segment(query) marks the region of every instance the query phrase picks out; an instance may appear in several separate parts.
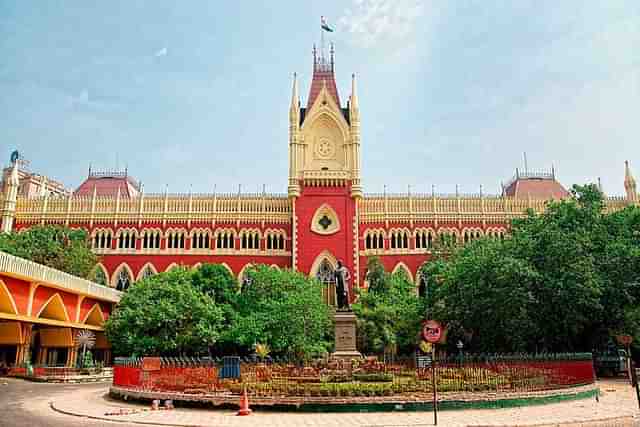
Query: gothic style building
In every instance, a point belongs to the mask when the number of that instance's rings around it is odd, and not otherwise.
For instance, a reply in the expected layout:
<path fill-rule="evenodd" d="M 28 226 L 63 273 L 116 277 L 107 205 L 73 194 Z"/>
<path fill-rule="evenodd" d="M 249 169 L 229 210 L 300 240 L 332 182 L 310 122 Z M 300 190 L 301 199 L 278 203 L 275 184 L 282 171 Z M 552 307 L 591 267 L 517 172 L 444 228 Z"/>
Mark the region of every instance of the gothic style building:
<path fill-rule="evenodd" d="M 289 111 L 289 167 L 287 194 L 147 194 L 139 184 L 126 173 L 91 173 L 73 194 L 63 195 L 43 191 L 33 197 L 18 193 L 20 172 L 17 161 L 12 165 L 0 197 L 3 232 L 16 231 L 38 224 L 59 224 L 88 230 L 94 250 L 102 259 L 92 279 L 122 290 L 140 278 L 179 266 L 193 266 L 203 263 L 221 263 L 240 279 L 247 267 L 253 264 L 265 264 L 279 268 L 291 268 L 326 281 L 332 281 L 331 272 L 339 259 L 352 273 L 352 286 L 365 286 L 367 256 L 378 255 L 388 271 L 403 270 L 419 287 L 418 266 L 430 259 L 432 246 L 445 235 L 461 245 L 481 236 L 503 237 L 508 231 L 510 220 L 523 214 L 529 208 L 541 212 L 547 200 L 568 197 L 568 192 L 556 181 L 554 173 L 517 173 L 500 195 L 365 194 L 361 180 L 361 123 L 356 78 L 352 76 L 350 96 L 345 104 L 341 102 L 334 77 L 334 53 L 327 59 L 314 53 L 313 75 L 306 104 L 301 104 L 295 74 Z M 615 210 L 638 201 L 636 185 L 627 165 L 625 180 L 626 197 L 608 197 L 607 208 Z"/>

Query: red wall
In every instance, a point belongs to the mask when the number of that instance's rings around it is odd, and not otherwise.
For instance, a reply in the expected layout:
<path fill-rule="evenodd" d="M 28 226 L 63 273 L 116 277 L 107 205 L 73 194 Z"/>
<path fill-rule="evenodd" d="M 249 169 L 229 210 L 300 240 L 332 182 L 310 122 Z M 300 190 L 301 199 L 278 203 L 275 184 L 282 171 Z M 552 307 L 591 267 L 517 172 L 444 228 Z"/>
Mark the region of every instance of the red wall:
<path fill-rule="evenodd" d="M 297 230 L 297 242 L 298 270 L 306 274 L 309 273 L 315 260 L 323 251 L 327 250 L 338 260 L 342 260 L 344 265 L 353 273 L 355 262 L 353 254 L 353 222 L 355 214 L 355 202 L 350 195 L 350 185 L 342 187 L 302 187 L 301 195 L 296 201 L 296 213 L 298 221 Z M 334 234 L 328 235 L 317 234 L 311 230 L 311 222 L 316 211 L 324 204 L 328 205 L 335 211 L 340 223 L 340 230 Z"/>
<path fill-rule="evenodd" d="M 32 316 L 35 317 L 50 297 L 57 293 L 61 296 L 68 315 L 71 322 L 75 321 L 78 296 L 70 293 L 69 293 L 41 285 L 35 291 L 32 307 Z"/>
<path fill-rule="evenodd" d="M 4 282 L 8 289 L 16 305 L 17 310 L 19 315 L 27 315 L 29 296 L 29 292 L 30 286 L 29 282 L 2 275 L 0 273 L 0 279 Z"/>

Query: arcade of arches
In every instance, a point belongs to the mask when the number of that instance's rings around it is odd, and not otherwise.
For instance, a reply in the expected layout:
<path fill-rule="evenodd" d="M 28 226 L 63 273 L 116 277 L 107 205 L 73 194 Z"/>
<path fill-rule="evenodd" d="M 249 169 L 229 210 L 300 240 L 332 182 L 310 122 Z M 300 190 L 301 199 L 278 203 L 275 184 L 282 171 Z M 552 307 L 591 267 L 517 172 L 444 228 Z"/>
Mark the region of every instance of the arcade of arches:
<path fill-rule="evenodd" d="M 94 332 L 96 340 L 92 351 L 94 360 L 108 364 L 111 358 L 110 347 L 104 333 L 104 324 L 114 305 L 120 299 L 120 293 L 110 288 L 99 286 L 85 280 L 64 274 L 48 267 L 37 265 L 16 257 L 0 252 L 0 367 L 21 366 L 29 362 L 34 365 L 57 366 L 75 366 L 79 356 L 75 344 L 75 338 L 80 331 L 87 330 Z"/>

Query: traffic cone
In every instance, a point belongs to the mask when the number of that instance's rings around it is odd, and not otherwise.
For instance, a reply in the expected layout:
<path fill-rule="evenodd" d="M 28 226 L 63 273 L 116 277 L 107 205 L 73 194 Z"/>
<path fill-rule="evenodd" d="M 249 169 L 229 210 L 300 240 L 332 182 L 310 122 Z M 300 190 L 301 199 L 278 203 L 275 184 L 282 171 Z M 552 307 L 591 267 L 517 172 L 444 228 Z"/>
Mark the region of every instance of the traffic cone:
<path fill-rule="evenodd" d="M 240 407 L 236 415 L 239 416 L 245 416 L 250 415 L 252 411 L 249 407 L 248 395 L 247 394 L 246 387 L 245 387 L 241 396 L 240 401 Z"/>

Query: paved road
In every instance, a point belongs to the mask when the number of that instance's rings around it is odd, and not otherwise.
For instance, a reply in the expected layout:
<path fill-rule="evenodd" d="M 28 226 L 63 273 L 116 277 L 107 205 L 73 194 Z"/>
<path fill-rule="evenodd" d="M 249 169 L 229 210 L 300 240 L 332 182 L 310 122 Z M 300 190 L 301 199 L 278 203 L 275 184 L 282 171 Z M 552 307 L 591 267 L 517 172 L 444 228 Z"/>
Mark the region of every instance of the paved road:
<path fill-rule="evenodd" d="M 59 414 L 50 409 L 49 402 L 52 397 L 76 392 L 81 389 L 86 391 L 104 389 L 105 384 L 75 384 L 71 385 L 61 384 L 35 383 L 18 379 L 0 377 L 0 427 L 34 427 L 103 426 L 113 427 L 118 426 L 140 426 L 135 424 L 107 422 Z"/>
<path fill-rule="evenodd" d="M 103 397 L 108 388 L 107 384 L 68 385 L 33 383 L 21 380 L 0 378 L 0 427 L 81 426 L 140 426 L 131 422 L 136 421 L 151 425 L 156 422 L 165 425 L 214 426 L 245 427 L 259 425 L 265 427 L 350 427 L 431 426 L 432 413 L 418 412 L 396 413 L 334 413 L 306 414 L 259 412 L 250 417 L 235 417 L 233 410 L 214 410 L 182 408 L 171 411 L 153 411 L 139 412 L 147 405 L 142 406 L 124 402 L 107 400 Z M 619 421 L 611 418 L 638 416 L 637 402 L 631 387 L 624 381 L 605 381 L 599 383 L 602 394 L 599 402 L 589 399 L 539 406 L 493 410 L 476 410 L 442 411 L 440 419 L 441 426 L 507 426 L 512 425 L 586 427 L 606 426 L 611 427 L 638 426 L 638 418 Z M 115 416 L 113 421 L 105 421 L 57 413 L 50 408 L 50 401 L 59 409 L 71 413 L 102 417 L 108 412 L 120 408 L 133 408 L 136 412 L 132 415 Z"/>

